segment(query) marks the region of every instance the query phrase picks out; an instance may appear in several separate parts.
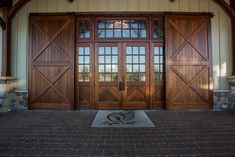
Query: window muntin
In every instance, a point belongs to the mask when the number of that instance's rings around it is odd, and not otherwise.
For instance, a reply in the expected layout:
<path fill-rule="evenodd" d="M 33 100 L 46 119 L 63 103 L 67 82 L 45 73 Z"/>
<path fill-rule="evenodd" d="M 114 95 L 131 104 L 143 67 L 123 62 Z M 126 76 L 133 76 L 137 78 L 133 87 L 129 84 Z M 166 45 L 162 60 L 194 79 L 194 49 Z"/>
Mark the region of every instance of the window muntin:
<path fill-rule="evenodd" d="M 157 46 L 155 47 L 154 48 L 154 66 L 155 80 L 160 81 L 164 80 L 164 56 L 163 47 L 161 46 Z"/>
<path fill-rule="evenodd" d="M 126 80 L 129 81 L 145 81 L 146 67 L 146 47 L 142 46 L 137 46 L 131 47 L 133 46 L 129 46 L 127 47 L 126 48 Z"/>
<path fill-rule="evenodd" d="M 112 46 L 102 46 L 98 47 L 98 65 L 99 81 L 102 82 L 113 82 L 117 81 L 118 77 L 118 47 Z"/>
<path fill-rule="evenodd" d="M 78 64 L 77 62 L 78 70 L 78 81 L 81 82 L 89 82 L 90 80 L 90 47 L 84 47 L 86 46 L 82 47 L 83 46 L 79 47 L 78 48 Z"/>
<path fill-rule="evenodd" d="M 147 21 L 145 20 L 128 20 L 120 19 L 116 19 L 114 20 L 98 20 L 97 28 L 98 33 L 97 37 L 100 39 L 105 38 L 135 38 L 143 38 L 141 39 L 147 38 Z"/>

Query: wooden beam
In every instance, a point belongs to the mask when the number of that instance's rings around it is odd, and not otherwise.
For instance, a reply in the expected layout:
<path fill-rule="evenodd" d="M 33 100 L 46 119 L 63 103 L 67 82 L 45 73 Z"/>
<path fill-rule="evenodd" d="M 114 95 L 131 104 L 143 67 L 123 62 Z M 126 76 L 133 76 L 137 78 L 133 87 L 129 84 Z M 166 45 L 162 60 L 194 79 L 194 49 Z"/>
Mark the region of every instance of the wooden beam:
<path fill-rule="evenodd" d="M 8 16 L 10 18 L 15 15 L 17 11 L 21 8 L 27 3 L 31 0 L 20 0 L 12 7 L 11 8 L 9 11 Z"/>
<path fill-rule="evenodd" d="M 235 73 L 235 17 L 233 17 L 232 19 L 231 17 L 232 23 L 232 37 L 233 51 L 233 70 L 232 74 L 234 77 Z M 230 5 L 235 11 L 235 1 L 233 0 L 231 2 L 230 0 Z"/>
<path fill-rule="evenodd" d="M 0 25 L 3 31 L 4 30 L 6 29 L 6 24 L 2 17 L 0 17 Z"/>
<path fill-rule="evenodd" d="M 227 3 L 223 0 L 212 0 L 215 2 L 220 6 L 221 6 L 222 9 L 231 17 L 235 17 L 235 10 Z"/>
<path fill-rule="evenodd" d="M 12 0 L 1 0 L 0 3 L 0 8 L 7 7 L 12 7 L 12 3 L 13 5 Z"/>
<path fill-rule="evenodd" d="M 2 42 L 2 74 L 0 75 L 5 76 L 11 76 L 10 67 L 10 46 L 11 38 L 10 40 L 11 34 L 11 30 L 10 19 L 8 18 L 8 14 L 9 8 L 5 7 L 3 8 L 2 9 L 3 17 L 2 17 L 5 22 L 6 26 L 5 25 L 5 30 L 3 30 L 2 37 L 3 37 Z"/>

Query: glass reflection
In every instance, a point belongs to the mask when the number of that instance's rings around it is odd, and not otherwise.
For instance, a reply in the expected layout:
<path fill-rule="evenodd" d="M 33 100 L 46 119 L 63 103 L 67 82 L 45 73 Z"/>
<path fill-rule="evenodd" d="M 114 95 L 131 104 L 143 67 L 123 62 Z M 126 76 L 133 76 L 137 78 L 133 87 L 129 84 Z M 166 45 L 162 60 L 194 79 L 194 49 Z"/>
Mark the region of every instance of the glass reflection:
<path fill-rule="evenodd" d="M 126 63 L 132 63 L 132 56 L 126 56 Z"/>
<path fill-rule="evenodd" d="M 83 47 L 79 47 L 79 51 L 78 49 L 79 52 L 79 55 L 83 55 Z"/>
<path fill-rule="evenodd" d="M 126 54 L 132 54 L 132 47 L 126 47 Z"/>
<path fill-rule="evenodd" d="M 133 63 L 139 63 L 138 58 L 140 57 L 138 56 L 133 56 Z"/>
<path fill-rule="evenodd" d="M 116 47 L 112 47 L 112 54 L 118 54 L 118 48 Z"/>
<path fill-rule="evenodd" d="M 104 72 L 104 65 L 99 65 L 99 72 Z"/>
<path fill-rule="evenodd" d="M 79 64 L 83 64 L 84 62 L 83 56 L 79 56 L 78 62 Z"/>
<path fill-rule="evenodd" d="M 132 72 L 132 65 L 127 64 L 126 67 L 126 72 Z"/>
<path fill-rule="evenodd" d="M 106 63 L 111 63 L 111 56 L 106 56 Z"/>
<path fill-rule="evenodd" d="M 104 47 L 99 47 L 99 54 L 104 54 Z"/>
<path fill-rule="evenodd" d="M 118 63 L 118 57 L 116 56 L 112 56 L 112 63 Z"/>
<path fill-rule="evenodd" d="M 99 63 L 104 63 L 104 56 L 99 56 Z"/>

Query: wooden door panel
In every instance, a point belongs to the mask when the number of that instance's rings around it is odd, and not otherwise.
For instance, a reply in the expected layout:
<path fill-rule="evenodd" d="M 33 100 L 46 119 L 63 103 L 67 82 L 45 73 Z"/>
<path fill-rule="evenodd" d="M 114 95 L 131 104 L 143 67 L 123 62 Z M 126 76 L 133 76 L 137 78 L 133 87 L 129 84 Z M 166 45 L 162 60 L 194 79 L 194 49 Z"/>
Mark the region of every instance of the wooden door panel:
<path fill-rule="evenodd" d="M 121 94 L 119 90 L 119 86 L 121 71 L 121 58 L 120 47 L 118 43 L 104 43 L 100 44 L 96 44 L 95 65 L 95 104 L 96 108 L 103 109 L 116 109 L 120 108 L 121 98 Z"/>
<path fill-rule="evenodd" d="M 167 106 L 168 109 L 203 109 L 211 107 L 211 95 L 210 82 L 211 72 L 210 65 L 209 40 L 209 32 L 208 34 L 210 18 L 209 17 L 197 16 L 166 16 L 165 21 L 166 43 L 166 84 Z"/>
<path fill-rule="evenodd" d="M 123 59 L 125 64 L 123 66 L 123 75 L 125 79 L 125 86 L 126 86 L 123 99 L 123 107 L 129 109 L 131 108 L 136 109 L 144 109 L 149 107 L 149 45 L 145 43 L 139 43 L 131 44 L 127 43 L 129 44 L 124 44 L 124 47 L 125 53 L 123 53 Z"/>
<path fill-rule="evenodd" d="M 74 16 L 30 16 L 30 37 L 29 60 L 29 83 L 29 93 L 30 109 L 72 109 L 74 106 L 74 94 L 70 94 L 74 92 Z"/>
<path fill-rule="evenodd" d="M 130 102 L 134 102 L 138 103 L 142 102 L 146 103 L 146 88 L 145 86 L 147 85 L 143 84 L 144 85 L 130 84 L 129 82 L 128 87 L 126 93 L 127 93 L 126 96 L 126 101 Z"/>
<path fill-rule="evenodd" d="M 91 99 L 92 93 L 90 85 L 90 83 L 79 83 L 77 87 L 77 95 L 76 93 L 77 97 L 76 97 L 77 99 L 77 103 L 76 108 L 90 108 L 92 103 Z"/>
<path fill-rule="evenodd" d="M 165 107 L 165 56 L 163 44 L 159 43 L 153 43 L 151 44 L 150 53 L 150 95 L 150 107 L 154 109 L 164 109 Z"/>
<path fill-rule="evenodd" d="M 77 43 L 76 60 L 76 94 L 75 92 L 76 98 L 76 109 L 86 108 L 86 109 L 90 108 L 94 108 L 94 99 L 93 94 L 94 86 L 94 67 L 94 51 L 93 44 L 89 43 L 79 43 L 78 45 Z"/>

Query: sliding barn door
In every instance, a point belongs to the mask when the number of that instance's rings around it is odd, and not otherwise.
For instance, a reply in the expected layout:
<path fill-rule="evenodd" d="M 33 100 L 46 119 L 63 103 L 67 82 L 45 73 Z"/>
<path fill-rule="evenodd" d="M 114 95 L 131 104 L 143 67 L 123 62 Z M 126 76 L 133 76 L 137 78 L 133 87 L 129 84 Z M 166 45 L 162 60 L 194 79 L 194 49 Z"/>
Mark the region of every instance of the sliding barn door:
<path fill-rule="evenodd" d="M 167 109 L 207 109 L 211 108 L 212 100 L 210 86 L 211 79 L 210 58 L 211 57 L 209 52 L 210 48 L 210 35 L 209 31 L 210 25 L 210 17 L 200 16 L 166 16 L 165 21 L 165 32 L 166 64 L 166 105 Z"/>
<path fill-rule="evenodd" d="M 30 109 L 74 109 L 74 61 L 75 25 L 73 16 L 31 16 L 30 19 L 29 58 L 29 93 Z"/>

